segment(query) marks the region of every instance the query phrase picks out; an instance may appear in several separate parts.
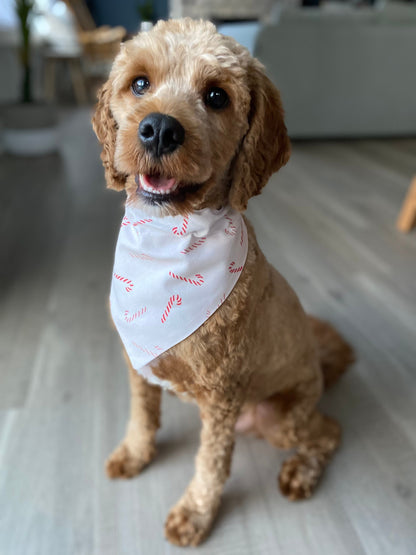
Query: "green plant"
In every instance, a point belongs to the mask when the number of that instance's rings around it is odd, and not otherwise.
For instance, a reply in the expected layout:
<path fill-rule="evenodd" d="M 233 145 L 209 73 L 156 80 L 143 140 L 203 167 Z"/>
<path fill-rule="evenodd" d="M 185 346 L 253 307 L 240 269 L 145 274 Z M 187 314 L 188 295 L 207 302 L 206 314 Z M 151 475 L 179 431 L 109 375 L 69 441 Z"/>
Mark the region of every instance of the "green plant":
<path fill-rule="evenodd" d="M 21 99 L 22 97 L 22 102 L 32 102 L 31 81 L 31 71 L 30 48 L 30 17 L 34 4 L 32 0 L 15 0 L 15 7 L 19 22 L 21 36 L 20 53 L 20 58 L 23 69 L 22 92 Z"/>
<path fill-rule="evenodd" d="M 153 4 L 152 0 L 147 0 L 143 1 L 138 5 L 138 11 L 142 22 L 143 21 L 152 21 L 153 19 Z"/>

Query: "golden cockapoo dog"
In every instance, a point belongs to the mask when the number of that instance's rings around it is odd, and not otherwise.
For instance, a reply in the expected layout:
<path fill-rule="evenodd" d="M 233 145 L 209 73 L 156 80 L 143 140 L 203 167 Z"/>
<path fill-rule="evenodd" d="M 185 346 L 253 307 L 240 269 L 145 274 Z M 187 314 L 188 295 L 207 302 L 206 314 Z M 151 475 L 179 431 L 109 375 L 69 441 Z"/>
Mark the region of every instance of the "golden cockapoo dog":
<path fill-rule="evenodd" d="M 212 23 L 186 19 L 159 22 L 152 31 L 140 34 L 123 45 L 106 84 L 102 87 L 93 121 L 94 130 L 103 147 L 102 156 L 108 187 L 118 190 L 126 190 L 131 199 L 154 216 L 185 214 L 204 208 L 219 208 L 228 204 L 240 212 L 245 211 L 249 199 L 260 192 L 272 174 L 288 161 L 290 150 L 279 93 L 264 73 L 262 65 L 234 40 L 218 34 Z M 170 382 L 175 393 L 195 401 L 199 405 L 202 422 L 201 443 L 196 459 L 195 474 L 184 494 L 168 515 L 165 528 L 167 539 L 178 545 L 197 545 L 208 534 L 218 509 L 224 484 L 229 473 L 236 429 L 255 432 L 277 447 L 296 451 L 284 464 L 278 478 L 281 491 L 292 500 L 309 498 L 340 441 L 340 427 L 335 421 L 321 414 L 316 408 L 325 384 L 336 380 L 352 360 L 352 350 L 328 324 L 306 316 L 295 294 L 280 274 L 270 266 L 258 246 L 252 226 L 246 221 L 249 235 L 248 255 L 244 269 L 233 291 L 219 309 L 193 334 L 158 358 L 152 368 L 155 375 Z M 131 413 L 125 438 L 106 463 L 108 475 L 113 478 L 130 477 L 139 473 L 155 456 L 155 435 L 160 423 L 161 388 L 147 383 L 130 365 Z M 171 116 L 183 128 L 174 148 L 161 154 L 145 148 L 138 132 L 139 125 L 146 116 L 156 113 Z M 173 178 L 178 187 L 167 194 L 151 195 L 136 184 L 139 175 Z"/>

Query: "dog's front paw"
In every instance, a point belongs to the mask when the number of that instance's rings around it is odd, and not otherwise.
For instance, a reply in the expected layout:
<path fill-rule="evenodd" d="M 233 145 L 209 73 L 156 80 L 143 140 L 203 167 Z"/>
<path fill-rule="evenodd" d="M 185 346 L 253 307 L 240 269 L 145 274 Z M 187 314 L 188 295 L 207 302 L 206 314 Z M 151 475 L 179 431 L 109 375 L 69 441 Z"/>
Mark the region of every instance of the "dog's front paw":
<path fill-rule="evenodd" d="M 167 539 L 172 543 L 179 546 L 197 546 L 205 539 L 209 532 L 215 515 L 211 512 L 205 513 L 201 513 L 178 504 L 170 511 L 165 524 L 165 534 Z"/>
<path fill-rule="evenodd" d="M 133 451 L 125 442 L 122 442 L 109 457 L 106 462 L 106 470 L 108 477 L 113 479 L 118 478 L 131 478 L 140 473 L 143 468 L 152 460 L 155 454 L 155 448 L 152 446 L 138 450 L 138 452 Z"/>
<path fill-rule="evenodd" d="M 298 454 L 283 463 L 279 476 L 279 485 L 281 492 L 291 500 L 294 501 L 309 498 L 312 494 L 321 476 L 323 469 L 322 465 L 317 457 L 302 455 Z"/>

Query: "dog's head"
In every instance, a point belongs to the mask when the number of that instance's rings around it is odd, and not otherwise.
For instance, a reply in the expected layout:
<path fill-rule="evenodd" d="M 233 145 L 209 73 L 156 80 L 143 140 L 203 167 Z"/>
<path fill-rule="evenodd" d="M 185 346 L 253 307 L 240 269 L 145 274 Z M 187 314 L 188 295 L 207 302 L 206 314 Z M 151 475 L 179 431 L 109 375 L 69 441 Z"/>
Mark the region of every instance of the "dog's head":
<path fill-rule="evenodd" d="M 126 188 L 130 200 L 162 215 L 184 213 L 207 207 L 218 208 L 228 203 L 240 211 L 244 210 L 250 197 L 259 193 L 271 175 L 287 162 L 290 154 L 290 143 L 287 135 L 279 93 L 264 73 L 262 65 L 250 56 L 248 51 L 231 38 L 219 35 L 212 23 L 185 19 L 159 22 L 152 31 L 140 34 L 122 46 L 107 81 L 99 92 L 99 99 L 93 119 L 93 127 L 103 147 L 102 156 L 108 187 L 119 190 Z"/>

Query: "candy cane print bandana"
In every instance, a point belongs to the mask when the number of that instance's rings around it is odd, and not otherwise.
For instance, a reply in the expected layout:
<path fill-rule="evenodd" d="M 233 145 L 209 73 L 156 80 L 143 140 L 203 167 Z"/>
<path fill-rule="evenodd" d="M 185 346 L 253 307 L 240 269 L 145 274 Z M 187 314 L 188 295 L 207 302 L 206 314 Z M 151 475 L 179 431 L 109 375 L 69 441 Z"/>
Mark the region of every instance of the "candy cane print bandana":
<path fill-rule="evenodd" d="M 150 382 L 168 387 L 168 382 L 163 382 L 154 375 L 148 365 L 164 352 L 189 336 L 205 322 L 219 307 L 229 295 L 238 280 L 245 263 L 248 246 L 247 231 L 242 215 L 228 206 L 220 210 L 204 209 L 185 216 L 151 217 L 135 207 L 127 204 L 116 248 L 110 299 L 111 313 L 116 327 L 134 368 Z"/>

